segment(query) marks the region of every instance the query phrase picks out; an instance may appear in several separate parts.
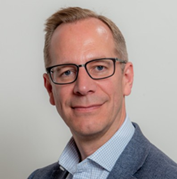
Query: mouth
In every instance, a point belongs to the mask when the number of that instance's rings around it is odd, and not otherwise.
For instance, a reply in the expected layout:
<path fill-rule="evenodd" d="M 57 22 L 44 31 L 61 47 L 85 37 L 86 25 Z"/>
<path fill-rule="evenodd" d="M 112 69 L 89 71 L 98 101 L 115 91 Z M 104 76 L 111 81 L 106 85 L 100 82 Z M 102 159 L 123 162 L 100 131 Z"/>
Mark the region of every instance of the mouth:
<path fill-rule="evenodd" d="M 84 106 L 80 105 L 72 106 L 72 109 L 79 112 L 90 112 L 94 111 L 98 109 L 103 105 L 101 104 L 95 104 L 93 105 Z"/>

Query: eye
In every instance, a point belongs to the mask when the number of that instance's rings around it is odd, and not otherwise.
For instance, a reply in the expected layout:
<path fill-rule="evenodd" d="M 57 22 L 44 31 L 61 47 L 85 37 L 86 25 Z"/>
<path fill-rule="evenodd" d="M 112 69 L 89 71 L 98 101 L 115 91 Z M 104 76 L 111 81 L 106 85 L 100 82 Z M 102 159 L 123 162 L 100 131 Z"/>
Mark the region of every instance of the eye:
<path fill-rule="evenodd" d="M 66 69 L 59 72 L 61 73 L 58 73 L 58 77 L 61 78 L 71 78 L 75 77 L 77 72 L 76 69 L 70 69 L 72 68 L 68 69 Z"/>
<path fill-rule="evenodd" d="M 99 71 L 105 70 L 103 69 L 106 67 L 102 66 L 99 65 L 98 67 L 97 65 L 95 69 Z"/>
<path fill-rule="evenodd" d="M 72 74 L 72 71 L 70 70 L 68 70 L 64 72 L 60 75 L 63 75 L 68 76 Z"/>
<path fill-rule="evenodd" d="M 63 65 L 65 66 L 60 66 L 55 69 L 55 73 L 56 73 L 58 77 L 68 77 L 73 75 L 77 72 L 76 71 L 75 67 L 74 67 L 70 65 L 71 66 Z"/>

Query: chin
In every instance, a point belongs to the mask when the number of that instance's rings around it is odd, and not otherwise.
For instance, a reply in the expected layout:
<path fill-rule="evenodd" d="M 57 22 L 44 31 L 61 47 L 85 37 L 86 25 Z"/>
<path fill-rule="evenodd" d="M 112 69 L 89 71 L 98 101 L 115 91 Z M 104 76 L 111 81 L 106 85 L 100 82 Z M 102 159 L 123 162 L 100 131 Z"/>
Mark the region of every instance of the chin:
<path fill-rule="evenodd" d="M 86 127 L 85 125 L 82 129 L 81 126 L 78 130 L 78 127 L 75 131 L 75 133 L 76 133 L 80 136 L 87 138 L 94 138 L 104 133 L 104 131 L 106 131 L 105 129 L 101 128 L 101 127 L 100 125 L 96 127 L 95 125 L 93 126 L 88 126 Z"/>

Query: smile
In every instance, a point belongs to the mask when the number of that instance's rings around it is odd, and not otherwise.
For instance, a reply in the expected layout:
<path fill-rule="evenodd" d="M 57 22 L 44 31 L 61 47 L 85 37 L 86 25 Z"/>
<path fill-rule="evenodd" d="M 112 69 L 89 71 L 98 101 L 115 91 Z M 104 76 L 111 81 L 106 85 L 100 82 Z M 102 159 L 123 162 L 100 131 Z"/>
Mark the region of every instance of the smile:
<path fill-rule="evenodd" d="M 79 112 L 90 112 L 98 109 L 103 105 L 101 104 L 96 104 L 96 105 L 82 106 L 77 105 L 79 106 L 73 106 L 72 109 Z"/>

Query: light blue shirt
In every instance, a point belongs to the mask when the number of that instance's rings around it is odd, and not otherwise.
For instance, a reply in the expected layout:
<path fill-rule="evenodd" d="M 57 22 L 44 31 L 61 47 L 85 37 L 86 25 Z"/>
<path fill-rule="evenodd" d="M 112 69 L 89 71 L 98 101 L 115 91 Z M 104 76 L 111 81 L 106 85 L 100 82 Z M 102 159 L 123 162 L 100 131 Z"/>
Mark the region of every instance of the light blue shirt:
<path fill-rule="evenodd" d="M 59 159 L 59 164 L 64 168 L 70 173 L 67 178 L 68 179 L 98 179 L 96 178 L 102 179 L 106 179 L 116 162 L 127 145 L 131 139 L 133 135 L 135 130 L 128 116 L 127 116 L 123 124 L 110 140 L 108 141 L 96 151 L 81 162 L 79 164 L 79 157 L 78 150 L 75 143 L 73 137 L 66 146 Z"/>

